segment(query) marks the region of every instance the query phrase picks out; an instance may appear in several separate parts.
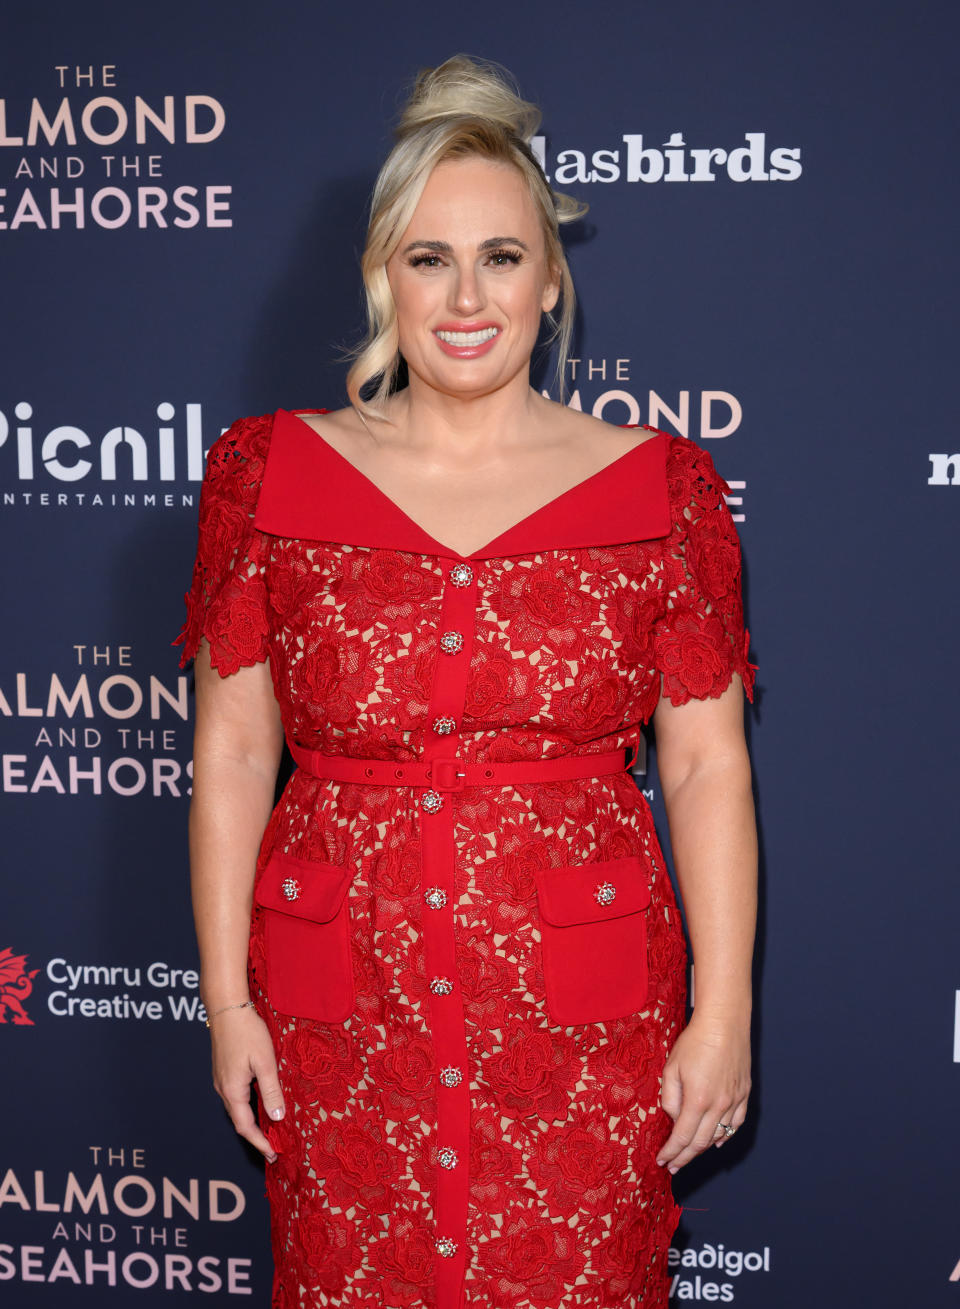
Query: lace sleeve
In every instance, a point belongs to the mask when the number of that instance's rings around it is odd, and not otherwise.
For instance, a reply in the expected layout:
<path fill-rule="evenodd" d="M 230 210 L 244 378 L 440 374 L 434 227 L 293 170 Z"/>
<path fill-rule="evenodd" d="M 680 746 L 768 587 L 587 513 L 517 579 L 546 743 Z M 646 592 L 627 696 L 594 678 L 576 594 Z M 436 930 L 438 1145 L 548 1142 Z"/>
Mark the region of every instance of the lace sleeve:
<path fill-rule="evenodd" d="M 268 551 L 267 538 L 252 526 L 272 427 L 272 415 L 237 420 L 210 448 L 200 493 L 198 543 L 190 590 L 185 594 L 186 620 L 173 645 L 184 644 L 179 667 L 195 657 L 202 637 L 209 641 L 212 665 L 224 676 L 267 658 L 269 627 L 264 570 Z"/>
<path fill-rule="evenodd" d="M 744 625 L 741 589 L 741 549 L 731 513 L 722 495 L 730 489 L 715 469 L 711 456 L 685 437 L 672 439 L 667 471 L 674 524 L 665 552 L 667 609 L 654 631 L 654 659 L 663 681 L 663 694 L 678 706 L 692 699 L 718 697 L 729 685 L 734 672 L 741 676 L 747 697 L 752 701 L 756 666 L 748 662 L 749 634 Z"/>

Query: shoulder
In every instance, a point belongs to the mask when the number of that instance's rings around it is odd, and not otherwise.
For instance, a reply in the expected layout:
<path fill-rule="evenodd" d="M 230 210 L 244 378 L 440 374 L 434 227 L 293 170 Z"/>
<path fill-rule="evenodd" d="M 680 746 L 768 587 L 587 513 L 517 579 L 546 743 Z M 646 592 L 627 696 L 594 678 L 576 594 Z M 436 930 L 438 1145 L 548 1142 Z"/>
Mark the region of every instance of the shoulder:
<path fill-rule="evenodd" d="M 274 421 L 274 413 L 238 418 L 214 441 L 207 454 L 202 494 L 207 507 L 207 514 L 227 512 L 232 505 L 246 514 L 252 514 L 262 482 Z"/>
<path fill-rule="evenodd" d="M 207 455 L 205 479 L 209 481 L 217 481 L 235 479 L 250 471 L 250 464 L 264 461 L 268 451 L 274 419 L 274 413 L 264 415 L 243 417 L 236 420 L 214 441 Z"/>
<path fill-rule="evenodd" d="M 711 455 L 694 441 L 678 436 L 670 436 L 667 454 L 667 489 L 673 528 L 671 539 L 674 547 L 690 558 L 698 559 L 712 576 L 721 568 L 725 576 L 734 577 L 739 567 L 740 540 L 732 514 L 725 498 L 731 488 L 716 469 Z M 709 556 L 706 566 L 701 561 Z"/>
<path fill-rule="evenodd" d="M 590 414 L 549 400 L 554 413 L 554 419 L 573 439 L 621 446 L 626 449 L 661 435 L 656 429 L 634 425 L 620 425 L 605 421 Z"/>
<path fill-rule="evenodd" d="M 646 442 L 666 435 L 650 427 L 634 425 L 617 425 L 544 397 L 545 411 L 549 425 L 564 444 L 568 443 L 572 449 L 596 449 L 598 461 L 607 462 Z"/>
<path fill-rule="evenodd" d="M 705 479 L 726 485 L 715 467 L 712 456 L 706 449 L 690 439 L 682 436 L 665 433 L 661 433 L 667 440 L 667 458 L 668 470 L 686 471 L 696 479 Z"/>
<path fill-rule="evenodd" d="M 670 501 L 675 511 L 686 511 L 685 516 L 689 519 L 691 510 L 698 512 L 725 507 L 723 496 L 731 490 L 716 468 L 710 452 L 688 438 L 663 433 L 667 441 L 666 469 Z"/>
<path fill-rule="evenodd" d="M 294 409 L 287 411 L 316 430 L 322 429 L 326 431 L 333 429 L 348 432 L 364 430 L 362 422 L 353 406 L 348 405 L 338 409 L 319 408 L 315 409 Z"/>
<path fill-rule="evenodd" d="M 351 404 L 339 409 L 297 409 L 288 411 L 297 421 L 302 435 L 311 430 L 342 455 L 356 463 L 361 449 L 369 444 L 370 429 Z"/>

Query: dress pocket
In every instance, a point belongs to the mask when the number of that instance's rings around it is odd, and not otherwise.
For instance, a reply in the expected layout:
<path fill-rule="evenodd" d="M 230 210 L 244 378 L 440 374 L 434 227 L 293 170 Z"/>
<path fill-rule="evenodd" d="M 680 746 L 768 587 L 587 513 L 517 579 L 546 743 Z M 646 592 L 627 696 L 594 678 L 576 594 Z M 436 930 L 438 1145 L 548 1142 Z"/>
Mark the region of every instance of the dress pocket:
<path fill-rule="evenodd" d="M 548 1012 L 554 1023 L 563 1026 L 616 1019 L 640 1010 L 646 1002 L 648 987 L 646 911 L 650 902 L 649 873 L 640 856 L 628 856 L 617 859 L 535 870 L 541 932 L 541 954 Z"/>
<path fill-rule="evenodd" d="M 355 873 L 352 867 L 275 853 L 270 856 L 256 887 L 255 900 L 264 912 L 264 951 L 266 962 L 266 990 L 269 1001 L 279 1012 L 326 1022 L 342 1022 L 352 1014 L 354 1002 L 347 891 Z"/>

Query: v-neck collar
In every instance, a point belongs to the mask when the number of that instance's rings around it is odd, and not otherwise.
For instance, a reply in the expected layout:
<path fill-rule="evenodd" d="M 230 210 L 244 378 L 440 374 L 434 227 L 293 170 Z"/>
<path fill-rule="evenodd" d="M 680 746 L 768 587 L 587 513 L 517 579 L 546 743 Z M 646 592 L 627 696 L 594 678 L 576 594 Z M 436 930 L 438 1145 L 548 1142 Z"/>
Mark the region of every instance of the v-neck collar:
<path fill-rule="evenodd" d="M 652 539 L 668 535 L 671 525 L 665 470 L 668 436 L 661 432 L 637 445 L 525 516 L 485 545 L 465 556 L 433 538 L 379 487 L 295 412 L 279 409 L 275 412 L 271 440 L 254 520 L 254 526 L 273 535 L 396 549 L 457 560 L 509 557 L 553 548 L 612 544 Z"/>

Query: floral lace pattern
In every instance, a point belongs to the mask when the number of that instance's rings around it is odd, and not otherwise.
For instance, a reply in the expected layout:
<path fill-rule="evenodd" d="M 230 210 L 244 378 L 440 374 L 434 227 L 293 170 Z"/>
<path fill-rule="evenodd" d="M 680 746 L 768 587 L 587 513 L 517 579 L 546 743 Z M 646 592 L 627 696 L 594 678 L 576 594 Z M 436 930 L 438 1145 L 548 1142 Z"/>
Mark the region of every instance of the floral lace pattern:
<path fill-rule="evenodd" d="M 469 1120 L 469 1177 L 463 1304 L 510 1309 L 666 1309 L 667 1250 L 680 1213 L 655 1155 L 672 1127 L 659 1102 L 660 1072 L 684 1019 L 685 951 L 679 916 L 647 803 L 626 772 L 547 784 L 471 788 L 449 794 L 454 832 L 453 918 L 468 1060 Z M 280 1308 L 437 1306 L 434 1194 L 439 1165 L 438 1096 L 443 1094 L 431 1028 L 420 842 L 423 818 L 411 789 L 329 781 L 296 770 L 268 823 L 258 858 L 258 878 L 273 851 L 355 868 L 347 895 L 355 1007 L 344 1023 L 323 1023 L 277 1012 L 267 998 L 269 969 L 262 910 L 254 910 L 250 952 L 252 989 L 277 1051 L 288 1115 L 267 1129 L 280 1157 L 267 1171 L 276 1272 L 273 1303 Z M 741 612 L 739 546 L 719 477 L 707 453 L 680 437 L 671 438 L 667 466 L 673 526 L 663 539 L 471 561 L 479 580 L 459 741 L 460 756 L 473 762 L 540 759 L 620 748 L 652 714 L 662 693 L 676 704 L 721 694 L 736 673 L 751 695 L 754 674 Z M 429 710 L 447 561 L 413 552 L 262 534 L 252 523 L 270 439 L 272 414 L 237 421 L 212 448 L 201 496 L 199 546 L 183 631 L 182 667 L 205 638 L 221 675 L 268 658 L 287 738 L 323 752 L 403 761 L 417 758 L 431 726 Z M 623 1018 L 568 1027 L 552 1025 L 545 1000 L 535 871 L 621 858 L 639 855 L 651 883 L 647 922 L 648 1000 L 643 1010 Z"/>

